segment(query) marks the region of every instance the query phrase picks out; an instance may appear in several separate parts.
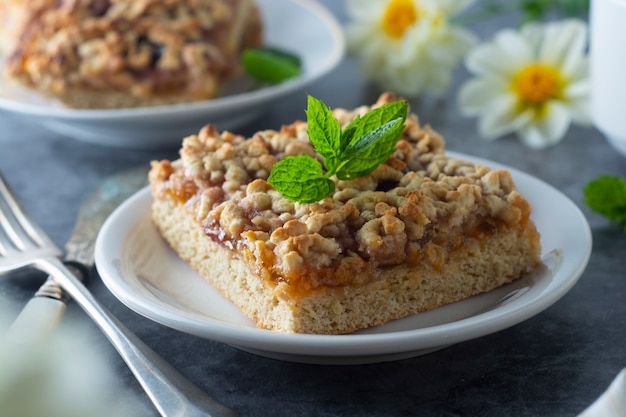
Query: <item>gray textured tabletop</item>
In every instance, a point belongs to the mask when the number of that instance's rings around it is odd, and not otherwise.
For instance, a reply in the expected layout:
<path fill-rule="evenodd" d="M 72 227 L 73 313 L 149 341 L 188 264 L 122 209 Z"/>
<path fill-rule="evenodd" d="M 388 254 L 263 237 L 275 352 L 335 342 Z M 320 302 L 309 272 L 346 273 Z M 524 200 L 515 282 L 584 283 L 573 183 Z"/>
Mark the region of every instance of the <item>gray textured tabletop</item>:
<path fill-rule="evenodd" d="M 626 177 L 626 159 L 611 148 L 601 134 L 593 128 L 572 127 L 559 145 L 545 150 L 531 150 L 511 136 L 491 143 L 478 138 L 475 120 L 461 117 L 454 94 L 467 73 L 459 68 L 450 94 L 440 100 L 424 99 L 411 103 L 423 123 L 429 123 L 445 137 L 448 149 L 489 159 L 520 169 L 561 190 L 582 210 L 592 229 L 593 248 L 589 264 L 577 284 L 562 299 L 538 315 L 505 330 L 446 348 L 433 353 L 405 360 L 367 365 L 333 366 L 299 364 L 264 358 L 218 343 L 173 330 L 146 319 L 125 307 L 97 279 L 89 285 L 98 299 L 143 340 L 199 386 L 243 417 L 264 416 L 575 416 L 598 396 L 626 363 L 626 234 L 622 228 L 591 212 L 583 203 L 583 186 L 602 173 Z M 148 163 L 155 158 L 177 158 L 177 148 L 149 151 L 105 147 L 60 136 L 38 126 L 33 120 L 19 119 L 9 112 L 0 111 L 0 168 L 30 212 L 60 246 L 69 238 L 80 202 L 94 186 L 111 174 Z M 337 68 L 304 91 L 298 91 L 268 109 L 267 113 L 238 131 L 246 135 L 262 128 L 275 128 L 302 117 L 307 92 L 320 98 L 331 106 L 349 108 L 374 101 L 379 91 L 367 86 L 358 75 L 353 58 L 345 58 Z M 22 273 L 0 279 L 0 300 L 8 309 L 10 321 L 41 282 L 41 275 Z M 141 409 L 136 414 L 157 415 L 132 376 L 96 327 L 92 328 L 94 349 L 102 350 L 128 395 L 138 395 Z M 69 305 L 69 318 L 89 323 L 77 305 Z M 324 1 L 341 20 L 345 18 L 340 2 Z M 495 21 L 479 29 L 487 33 L 499 24 Z"/>

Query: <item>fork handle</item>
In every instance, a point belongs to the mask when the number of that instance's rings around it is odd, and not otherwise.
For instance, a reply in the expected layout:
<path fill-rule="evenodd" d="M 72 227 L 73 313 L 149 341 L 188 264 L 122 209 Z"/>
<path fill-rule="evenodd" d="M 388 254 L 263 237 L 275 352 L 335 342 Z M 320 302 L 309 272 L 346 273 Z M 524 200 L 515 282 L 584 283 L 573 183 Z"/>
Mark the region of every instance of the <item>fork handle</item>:
<path fill-rule="evenodd" d="M 37 265 L 52 276 L 93 320 L 108 338 L 135 376 L 159 412 L 163 416 L 200 417 L 234 417 L 235 413 L 208 396 L 153 351 L 103 307 L 98 302 L 84 285 L 56 258 L 50 257 L 41 260 Z"/>

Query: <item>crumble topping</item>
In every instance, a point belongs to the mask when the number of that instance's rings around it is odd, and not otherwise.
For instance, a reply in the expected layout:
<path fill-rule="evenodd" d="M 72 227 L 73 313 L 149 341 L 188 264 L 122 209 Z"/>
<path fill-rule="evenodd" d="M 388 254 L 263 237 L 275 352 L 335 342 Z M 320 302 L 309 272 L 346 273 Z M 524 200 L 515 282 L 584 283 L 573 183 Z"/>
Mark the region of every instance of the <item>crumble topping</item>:
<path fill-rule="evenodd" d="M 449 253 L 470 239 L 481 240 L 498 232 L 499 228 L 524 228 L 531 211 L 530 205 L 518 192 L 508 171 L 496 170 L 445 156 L 443 138 L 428 126 L 421 127 L 416 115 L 410 114 L 393 156 L 370 175 L 349 182 L 335 179 L 336 189 L 332 196 L 314 204 L 303 204 L 289 201 L 271 187 L 267 180 L 273 166 L 282 157 L 304 153 L 319 158 L 308 139 L 306 122 L 298 121 L 277 131 L 269 130 L 259 132 L 249 139 L 228 132 L 218 133 L 211 124 L 184 140 L 179 160 L 152 162 L 151 181 L 155 198 L 172 198 L 190 210 L 209 236 L 227 247 L 242 252 L 262 278 L 286 292 L 297 293 L 320 287 L 363 283 L 376 278 L 379 269 L 402 264 L 423 264 L 430 268 L 441 269 Z M 370 107 L 364 106 L 352 111 L 337 108 L 334 113 L 344 127 L 357 115 L 369 111 Z M 379 106 L 396 98 L 385 93 L 373 107 Z"/>
<path fill-rule="evenodd" d="M 124 91 L 137 98 L 178 94 L 186 96 L 188 101 L 215 97 L 219 82 L 240 72 L 239 53 L 245 46 L 259 46 L 261 39 L 261 22 L 256 5 L 250 0 L 59 0 L 37 0 L 4 7 L 6 28 L 16 40 L 8 54 L 6 76 L 62 99 L 76 89 L 99 91 Z"/>

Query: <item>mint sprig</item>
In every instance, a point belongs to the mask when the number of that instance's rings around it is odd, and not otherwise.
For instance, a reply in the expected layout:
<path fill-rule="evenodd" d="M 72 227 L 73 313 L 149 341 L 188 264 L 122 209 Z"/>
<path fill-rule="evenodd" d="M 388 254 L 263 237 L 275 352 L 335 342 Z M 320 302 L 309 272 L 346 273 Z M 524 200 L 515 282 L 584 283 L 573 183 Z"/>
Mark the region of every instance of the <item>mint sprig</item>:
<path fill-rule="evenodd" d="M 584 189 L 585 203 L 594 211 L 606 217 L 610 220 L 615 222 L 624 223 L 624 229 L 626 232 L 626 179 L 614 176 L 603 175 L 588 183 Z"/>
<path fill-rule="evenodd" d="M 268 179 L 269 183 L 287 199 L 303 203 L 311 203 L 319 201 L 333 193 L 336 184 L 330 178 L 334 176 L 341 180 L 351 180 L 368 175 L 389 158 L 396 151 L 396 144 L 404 129 L 408 106 L 404 101 L 388 103 L 367 113 L 361 117 L 357 117 L 343 129 L 328 107 L 322 101 L 308 95 L 307 119 L 309 139 L 318 154 L 323 157 L 323 165 L 316 159 L 307 155 L 288 156 L 276 163 Z"/>

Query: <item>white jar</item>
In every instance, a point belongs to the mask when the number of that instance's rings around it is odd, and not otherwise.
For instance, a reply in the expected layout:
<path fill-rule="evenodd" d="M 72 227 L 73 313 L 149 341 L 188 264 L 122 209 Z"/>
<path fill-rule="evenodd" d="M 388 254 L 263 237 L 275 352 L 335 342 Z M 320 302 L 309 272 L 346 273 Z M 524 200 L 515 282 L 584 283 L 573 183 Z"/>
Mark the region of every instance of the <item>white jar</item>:
<path fill-rule="evenodd" d="M 591 0 L 590 27 L 591 112 L 594 125 L 604 134 L 613 147 L 626 156 L 626 0 Z"/>

